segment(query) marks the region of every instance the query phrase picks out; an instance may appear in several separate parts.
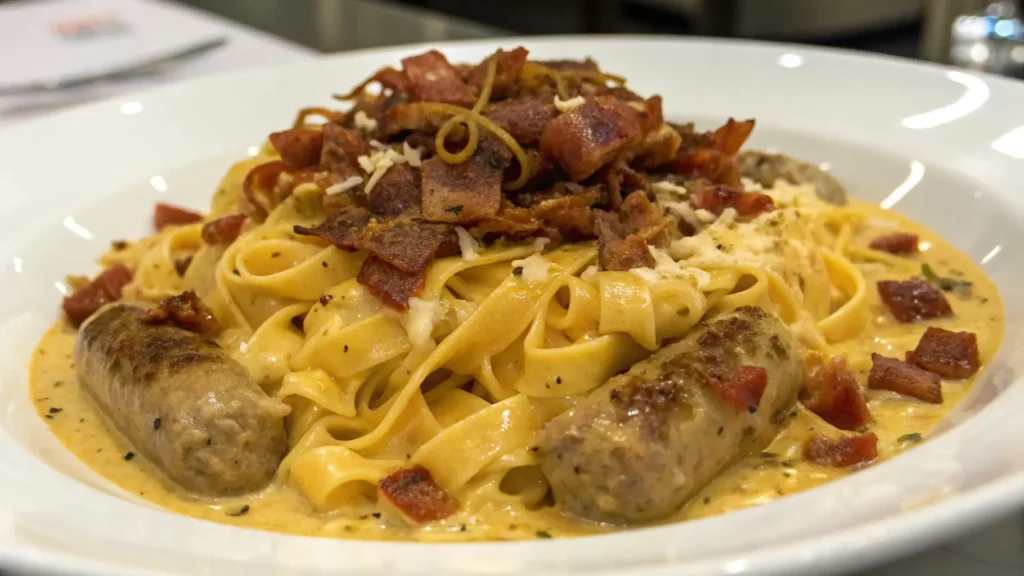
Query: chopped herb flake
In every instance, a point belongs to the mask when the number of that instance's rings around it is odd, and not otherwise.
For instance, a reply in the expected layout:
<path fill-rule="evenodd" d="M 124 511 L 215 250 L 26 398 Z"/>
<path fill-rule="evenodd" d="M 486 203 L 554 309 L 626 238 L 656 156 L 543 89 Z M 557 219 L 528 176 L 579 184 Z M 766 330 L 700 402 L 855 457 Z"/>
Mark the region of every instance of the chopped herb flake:
<path fill-rule="evenodd" d="M 945 292 L 953 292 L 962 295 L 969 295 L 972 287 L 972 282 L 969 281 L 959 280 L 953 278 L 940 276 L 933 270 L 929 264 L 925 263 L 921 268 L 922 273 L 928 281 L 936 285 Z"/>
<path fill-rule="evenodd" d="M 52 414 L 56 414 L 60 413 L 64 409 L 56 407 L 52 407 L 50 408 L 49 409 L 49 413 Z"/>
<path fill-rule="evenodd" d="M 538 530 L 536 534 L 538 538 L 547 539 L 551 539 L 552 535 L 548 532 L 543 530 Z"/>
<path fill-rule="evenodd" d="M 444 209 L 445 212 L 448 212 L 456 215 L 460 214 L 463 209 L 463 205 L 454 205 L 452 206 L 446 206 Z"/>
<path fill-rule="evenodd" d="M 915 432 L 900 436 L 898 439 L 898 443 L 914 443 L 921 442 L 923 438 L 920 433 Z"/>
<path fill-rule="evenodd" d="M 246 504 L 236 511 L 232 512 L 227 512 L 227 515 L 235 517 L 244 515 L 248 513 L 250 509 L 250 505 Z"/>

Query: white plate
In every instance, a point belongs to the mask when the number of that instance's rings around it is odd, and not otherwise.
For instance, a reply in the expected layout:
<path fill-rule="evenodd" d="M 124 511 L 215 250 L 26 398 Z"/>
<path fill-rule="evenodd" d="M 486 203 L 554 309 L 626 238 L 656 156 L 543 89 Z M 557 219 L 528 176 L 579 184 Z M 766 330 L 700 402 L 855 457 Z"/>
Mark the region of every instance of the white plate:
<path fill-rule="evenodd" d="M 981 263 L 1002 289 L 1009 321 L 1004 347 L 974 391 L 948 422 L 945 432 L 903 456 L 837 482 L 757 508 L 702 521 L 587 538 L 513 543 L 418 545 L 307 538 L 234 528 L 175 515 L 131 500 L 79 464 L 52 438 L 27 397 L 26 364 L 38 337 L 56 316 L 63 274 L 94 272 L 93 261 L 112 239 L 141 236 L 147 229 L 153 203 L 161 198 L 203 209 L 223 169 L 274 130 L 289 124 L 298 107 L 330 103 L 331 92 L 345 91 L 378 68 L 425 47 L 410 47 L 347 54 L 290 66 L 219 76 L 67 112 L 0 133 L 0 473 L 0 568 L 111 576 L 119 574 L 516 574 L 826 574 L 878 563 L 955 535 L 1024 503 L 1024 387 L 1013 382 L 1023 365 L 1024 283 L 1024 83 L 901 61 L 796 46 L 620 37 L 464 42 L 440 46 L 452 61 L 478 61 L 497 46 L 524 44 L 539 58 L 595 57 L 605 69 L 625 74 L 636 92 L 663 94 L 668 118 L 711 126 L 729 116 L 758 118 L 753 146 L 776 148 L 830 166 L 859 196 L 876 201 L 897 199 L 896 208 L 932 227 Z"/>

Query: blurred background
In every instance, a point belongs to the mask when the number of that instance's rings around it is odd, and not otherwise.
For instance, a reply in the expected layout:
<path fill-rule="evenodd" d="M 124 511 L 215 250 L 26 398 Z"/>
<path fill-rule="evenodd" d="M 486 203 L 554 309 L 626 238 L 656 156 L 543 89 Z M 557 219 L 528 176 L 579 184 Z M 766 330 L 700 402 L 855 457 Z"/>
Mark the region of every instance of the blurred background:
<path fill-rule="evenodd" d="M 260 28 L 323 52 L 428 40 L 437 40 L 512 34 L 624 33 L 695 34 L 781 40 L 827 45 L 929 60 L 1024 77 L 1024 27 L 1021 20 L 1023 0 L 517 0 L 468 1 L 463 0 L 181 0 L 188 4 Z"/>

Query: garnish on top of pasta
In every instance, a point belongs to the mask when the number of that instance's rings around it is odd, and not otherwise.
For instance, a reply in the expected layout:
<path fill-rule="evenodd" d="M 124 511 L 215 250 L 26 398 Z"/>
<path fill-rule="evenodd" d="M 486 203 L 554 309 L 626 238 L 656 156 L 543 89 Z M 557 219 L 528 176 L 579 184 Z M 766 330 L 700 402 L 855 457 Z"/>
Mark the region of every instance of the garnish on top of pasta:
<path fill-rule="evenodd" d="M 289 128 L 272 133 L 260 153 L 233 166 L 217 188 L 207 215 L 161 203 L 154 212 L 155 235 L 135 242 L 117 242 L 101 260 L 105 271 L 64 300 L 65 314 L 39 345 L 31 370 L 39 411 L 71 450 L 110 479 L 171 509 L 203 518 L 281 531 L 349 537 L 441 540 L 551 537 L 699 517 L 757 504 L 842 476 L 914 445 L 961 397 L 1002 336 L 1002 309 L 995 287 L 967 257 L 915 222 L 851 198 L 834 176 L 814 165 L 777 154 L 741 150 L 756 123 L 731 119 L 709 133 L 665 119 L 660 96 L 643 97 L 592 61 L 537 61 L 518 48 L 498 51 L 476 64 L 452 64 L 437 50 L 406 58 L 339 97 L 342 109 L 304 108 Z"/>

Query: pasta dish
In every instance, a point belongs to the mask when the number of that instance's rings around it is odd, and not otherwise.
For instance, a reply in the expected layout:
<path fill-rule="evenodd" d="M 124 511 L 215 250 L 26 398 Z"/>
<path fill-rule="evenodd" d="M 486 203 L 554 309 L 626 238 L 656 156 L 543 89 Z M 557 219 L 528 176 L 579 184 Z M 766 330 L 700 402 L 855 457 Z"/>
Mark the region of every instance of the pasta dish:
<path fill-rule="evenodd" d="M 38 344 L 31 366 L 31 393 L 40 414 L 69 450 L 132 497 L 146 499 L 183 514 L 236 525 L 318 536 L 445 541 L 564 537 L 703 517 L 766 502 L 848 475 L 916 445 L 964 397 L 1003 337 L 1003 310 L 996 287 L 970 259 L 928 229 L 900 215 L 856 199 L 827 170 L 785 155 L 742 149 L 756 122 L 732 119 L 708 133 L 663 117 L 661 96 L 644 97 L 592 61 L 536 61 L 520 47 L 471 64 L 452 64 L 437 50 L 409 57 L 337 97 L 340 109 L 310 108 L 225 174 L 204 213 L 169 204 L 156 205 L 152 236 L 113 243 L 94 278 L 70 278 L 62 316 Z"/>

